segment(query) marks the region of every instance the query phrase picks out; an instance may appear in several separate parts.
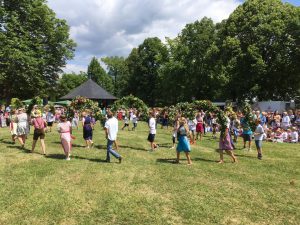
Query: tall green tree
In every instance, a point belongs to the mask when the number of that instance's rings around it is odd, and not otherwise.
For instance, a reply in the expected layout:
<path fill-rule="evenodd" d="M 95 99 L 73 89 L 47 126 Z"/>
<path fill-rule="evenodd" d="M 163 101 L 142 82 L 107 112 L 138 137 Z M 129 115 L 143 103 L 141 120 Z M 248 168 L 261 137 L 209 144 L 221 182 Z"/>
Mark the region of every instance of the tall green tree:
<path fill-rule="evenodd" d="M 161 104 L 161 82 L 163 81 L 159 74 L 159 70 L 162 64 L 168 60 L 168 51 L 166 47 L 159 38 L 155 37 L 156 38 L 147 38 L 137 49 L 133 49 L 126 61 L 129 69 L 130 76 L 128 84 L 128 91 L 134 95 L 138 96 L 140 98 L 150 106 L 156 106 Z"/>
<path fill-rule="evenodd" d="M 88 67 L 88 69 L 87 73 L 89 77 L 90 78 L 96 82 L 99 85 L 109 92 L 113 93 L 114 88 L 113 84 L 113 80 L 111 76 L 107 74 L 105 70 L 102 67 L 96 57 L 93 57 Z"/>
<path fill-rule="evenodd" d="M 56 89 L 55 94 L 57 98 L 61 97 L 67 94 L 73 89 L 77 87 L 83 83 L 88 79 L 87 74 L 83 73 L 78 74 L 72 73 L 70 74 L 63 74 L 61 78 L 58 81 Z"/>
<path fill-rule="evenodd" d="M 226 73 L 230 80 L 227 91 L 232 99 L 257 97 L 261 100 L 277 100 L 290 99 L 299 94 L 300 84 L 300 44 L 299 46 L 300 37 L 299 33 L 300 27 L 300 9 L 289 4 L 285 4 L 278 0 L 248 0 L 236 9 L 230 16 L 228 20 L 224 22 L 225 26 L 220 30 L 219 34 L 221 42 L 220 47 L 222 50 L 222 58 Z"/>
<path fill-rule="evenodd" d="M 108 74 L 113 77 L 114 85 L 114 93 L 117 97 L 121 97 L 128 94 L 126 87 L 128 86 L 129 78 L 129 72 L 128 67 L 126 61 L 124 57 L 120 57 L 117 56 L 113 57 L 106 57 L 101 59 L 106 65 L 108 70 Z"/>
<path fill-rule="evenodd" d="M 57 19 L 55 14 L 47 5 L 45 0 L 0 0 L 0 96 L 8 100 L 13 97 L 26 98 L 30 98 L 36 95 L 47 95 L 47 92 L 55 85 L 62 67 L 66 65 L 66 61 L 72 58 L 75 44 L 69 37 L 69 28 L 65 20 Z"/>

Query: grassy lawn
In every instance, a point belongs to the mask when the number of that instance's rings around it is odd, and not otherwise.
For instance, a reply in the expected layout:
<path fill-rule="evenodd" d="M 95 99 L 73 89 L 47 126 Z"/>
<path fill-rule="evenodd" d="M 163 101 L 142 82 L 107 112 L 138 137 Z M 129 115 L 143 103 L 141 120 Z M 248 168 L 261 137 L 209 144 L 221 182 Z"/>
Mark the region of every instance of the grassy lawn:
<path fill-rule="evenodd" d="M 171 130 L 164 130 L 158 129 L 157 142 L 162 145 L 157 152 L 148 152 L 149 146 L 146 140 L 148 131 L 145 123 L 139 123 L 136 131 L 119 131 L 120 154 L 124 157 L 122 164 L 118 164 L 116 159 L 112 159 L 112 163 L 103 163 L 106 155 L 104 133 L 98 125 L 95 129 L 94 134 L 95 149 L 85 149 L 81 130 L 74 132 L 76 137 L 71 161 L 65 161 L 60 143 L 59 136 L 56 132 L 48 133 L 46 137 L 47 157 L 41 156 L 39 141 L 37 145 L 36 153 L 32 154 L 25 150 L 21 150 L 18 143 L 14 145 L 10 143 L 10 135 L 7 128 L 0 129 L 0 224 L 123 224 L 133 225 L 148 224 L 274 224 L 300 224 L 300 145 L 267 143 L 263 144 L 264 156 L 262 161 L 257 160 L 255 150 L 249 152 L 241 149 L 241 142 L 235 152 L 238 157 L 239 162 L 235 164 L 230 163 L 230 158 L 225 156 L 226 163 L 222 165 L 215 163 L 219 156 L 216 150 L 218 142 L 210 138 L 210 134 L 205 137 L 204 141 L 192 147 L 192 154 L 193 166 L 187 166 L 183 154 L 181 164 L 177 165 L 172 163 L 175 157 L 175 151 L 169 149 L 171 142 Z M 25 147 L 29 149 L 32 142 L 31 134 Z"/>

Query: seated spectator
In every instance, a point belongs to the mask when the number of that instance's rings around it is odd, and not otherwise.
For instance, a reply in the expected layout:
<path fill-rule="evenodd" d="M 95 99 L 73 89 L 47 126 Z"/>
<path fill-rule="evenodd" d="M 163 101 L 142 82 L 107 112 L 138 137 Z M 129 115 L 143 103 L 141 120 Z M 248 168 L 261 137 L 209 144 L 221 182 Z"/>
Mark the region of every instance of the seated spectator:
<path fill-rule="evenodd" d="M 273 142 L 280 143 L 284 142 L 283 141 L 282 132 L 280 128 L 278 128 L 275 134 Z"/>
<path fill-rule="evenodd" d="M 298 131 L 295 126 L 294 128 L 293 126 L 292 131 L 290 135 L 290 142 L 293 143 L 298 143 L 299 139 L 299 136 Z"/>
<path fill-rule="evenodd" d="M 283 142 L 289 142 L 289 135 L 287 131 L 288 130 L 284 130 L 282 133 L 282 136 Z"/>

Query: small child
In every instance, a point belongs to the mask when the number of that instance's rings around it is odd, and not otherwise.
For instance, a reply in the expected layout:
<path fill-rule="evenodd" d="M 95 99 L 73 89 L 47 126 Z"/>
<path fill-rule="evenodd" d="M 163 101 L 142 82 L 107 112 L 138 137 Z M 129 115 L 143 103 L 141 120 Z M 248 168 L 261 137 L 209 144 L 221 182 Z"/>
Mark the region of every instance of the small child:
<path fill-rule="evenodd" d="M 299 135 L 297 130 L 294 126 L 292 129 L 292 131 L 290 135 L 290 142 L 293 143 L 298 143 L 299 139 Z"/>
<path fill-rule="evenodd" d="M 289 140 L 289 136 L 287 132 L 287 130 L 285 130 L 282 132 L 282 136 L 283 142 L 288 142 Z"/>
<path fill-rule="evenodd" d="M 124 126 L 122 128 L 123 131 L 125 127 L 128 127 L 128 131 L 129 129 L 129 120 L 127 116 L 125 114 L 124 121 Z"/>
<path fill-rule="evenodd" d="M 213 115 L 212 122 L 212 135 L 215 140 L 216 138 L 217 124 L 217 116 L 215 115 Z"/>
<path fill-rule="evenodd" d="M 133 113 L 132 118 L 133 127 L 132 129 L 134 132 L 135 128 L 136 130 L 137 124 L 138 119 L 135 113 Z"/>
<path fill-rule="evenodd" d="M 197 121 L 195 118 L 193 119 L 188 120 L 188 124 L 191 136 L 190 134 L 190 143 L 193 144 L 195 143 L 195 134 L 197 122 Z"/>
<path fill-rule="evenodd" d="M 278 128 L 275 134 L 275 136 L 273 142 L 279 143 L 283 143 L 283 139 L 281 130 L 282 129 Z"/>

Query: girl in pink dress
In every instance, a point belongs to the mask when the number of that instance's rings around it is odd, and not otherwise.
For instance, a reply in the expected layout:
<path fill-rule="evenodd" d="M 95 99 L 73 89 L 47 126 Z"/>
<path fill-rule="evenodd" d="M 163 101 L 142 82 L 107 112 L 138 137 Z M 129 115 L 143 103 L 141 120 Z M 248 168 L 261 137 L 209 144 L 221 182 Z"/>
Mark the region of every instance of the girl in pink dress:
<path fill-rule="evenodd" d="M 66 120 L 66 116 L 65 115 L 61 115 L 60 118 L 60 122 L 57 127 L 57 129 L 60 134 L 61 142 L 66 158 L 66 160 L 70 160 L 70 155 L 72 146 L 71 142 L 72 136 L 71 138 L 72 126 L 70 122 Z"/>

